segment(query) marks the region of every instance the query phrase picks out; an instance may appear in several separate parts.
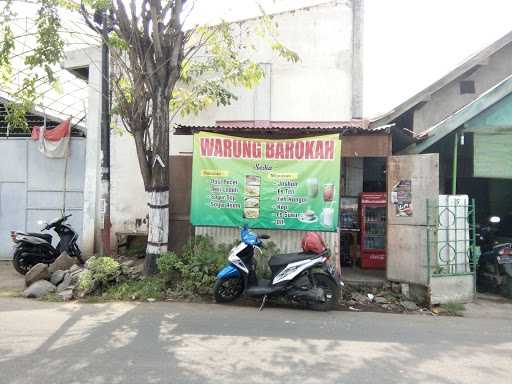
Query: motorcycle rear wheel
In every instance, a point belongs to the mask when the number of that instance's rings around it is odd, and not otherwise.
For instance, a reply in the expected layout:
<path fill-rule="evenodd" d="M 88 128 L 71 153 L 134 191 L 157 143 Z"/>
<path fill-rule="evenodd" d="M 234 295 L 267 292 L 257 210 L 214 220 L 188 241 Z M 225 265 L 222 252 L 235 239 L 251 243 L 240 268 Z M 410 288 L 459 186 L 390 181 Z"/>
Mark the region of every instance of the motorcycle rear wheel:
<path fill-rule="evenodd" d="M 243 290 L 243 280 L 239 277 L 232 277 L 224 279 L 217 279 L 214 286 L 214 295 L 216 303 L 226 303 L 231 302 L 237 299 L 242 294 Z"/>
<path fill-rule="evenodd" d="M 321 288 L 324 290 L 326 301 L 322 303 L 310 303 L 309 306 L 312 309 L 318 311 L 327 311 L 335 308 L 338 303 L 340 294 L 340 290 L 338 286 L 334 280 L 329 276 L 325 274 L 321 273 L 314 273 L 312 277 L 316 280 L 317 287 Z"/>
<path fill-rule="evenodd" d="M 12 263 L 15 270 L 19 273 L 23 275 L 25 275 L 33 266 L 32 264 L 26 263 L 24 258 L 23 258 L 21 250 L 17 250 L 13 257 Z"/>

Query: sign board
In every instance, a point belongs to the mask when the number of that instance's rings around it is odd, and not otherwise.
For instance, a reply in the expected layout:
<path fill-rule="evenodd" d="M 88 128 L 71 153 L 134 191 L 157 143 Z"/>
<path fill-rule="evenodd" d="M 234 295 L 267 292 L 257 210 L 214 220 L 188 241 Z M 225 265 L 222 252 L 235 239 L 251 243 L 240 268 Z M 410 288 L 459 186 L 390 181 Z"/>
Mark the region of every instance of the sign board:
<path fill-rule="evenodd" d="M 392 202 L 395 207 L 395 215 L 399 217 L 406 216 L 412 216 L 413 212 L 412 204 L 412 200 L 411 179 L 401 179 L 398 183 L 394 185 L 391 195 Z"/>
<path fill-rule="evenodd" d="M 341 140 L 337 134 L 286 140 L 272 140 L 243 138 L 204 132 L 194 134 L 194 147 L 192 179 L 191 224 L 198 226 L 219 226 L 236 227 L 246 223 L 253 228 L 330 231 L 335 231 L 338 223 L 341 146 Z"/>

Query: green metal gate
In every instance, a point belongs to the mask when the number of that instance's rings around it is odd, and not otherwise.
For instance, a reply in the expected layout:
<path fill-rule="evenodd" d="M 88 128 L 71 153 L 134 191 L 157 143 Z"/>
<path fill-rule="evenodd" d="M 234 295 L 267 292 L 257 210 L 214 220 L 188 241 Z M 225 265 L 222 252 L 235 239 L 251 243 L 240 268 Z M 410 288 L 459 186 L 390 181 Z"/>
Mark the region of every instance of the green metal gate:
<path fill-rule="evenodd" d="M 469 199 L 465 196 L 457 195 L 441 195 L 437 201 L 427 200 L 427 269 L 429 286 L 432 278 L 447 276 L 475 275 L 475 268 L 478 258 L 476 243 L 475 204 L 474 199 Z"/>

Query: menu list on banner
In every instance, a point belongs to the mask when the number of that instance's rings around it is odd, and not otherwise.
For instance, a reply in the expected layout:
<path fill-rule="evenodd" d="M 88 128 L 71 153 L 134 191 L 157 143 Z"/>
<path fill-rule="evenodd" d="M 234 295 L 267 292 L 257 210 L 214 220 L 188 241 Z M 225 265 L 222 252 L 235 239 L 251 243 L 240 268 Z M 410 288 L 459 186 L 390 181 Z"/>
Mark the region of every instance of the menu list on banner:
<path fill-rule="evenodd" d="M 192 184 L 191 221 L 193 225 L 210 226 L 239 226 L 245 223 L 254 228 L 336 231 L 338 218 L 341 141 L 338 135 L 327 135 L 300 139 L 278 140 L 250 139 L 210 133 L 202 132 L 194 135 L 194 150 Z"/>

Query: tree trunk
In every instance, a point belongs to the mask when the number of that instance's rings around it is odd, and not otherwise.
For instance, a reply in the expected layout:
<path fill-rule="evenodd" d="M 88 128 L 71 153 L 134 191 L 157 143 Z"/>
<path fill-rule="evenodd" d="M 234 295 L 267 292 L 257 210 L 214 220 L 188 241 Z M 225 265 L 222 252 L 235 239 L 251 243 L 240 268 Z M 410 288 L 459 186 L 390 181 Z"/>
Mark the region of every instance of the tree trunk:
<path fill-rule="evenodd" d="M 159 255 L 168 250 L 169 218 L 169 169 L 168 165 L 169 159 L 169 96 L 165 91 L 165 86 L 155 88 L 152 99 L 153 103 L 152 107 L 153 111 L 153 152 L 149 166 L 151 169 L 151 179 L 149 188 L 147 188 L 148 195 L 149 217 L 148 239 L 144 269 L 145 275 L 151 275 L 157 272 L 156 260 Z"/>

